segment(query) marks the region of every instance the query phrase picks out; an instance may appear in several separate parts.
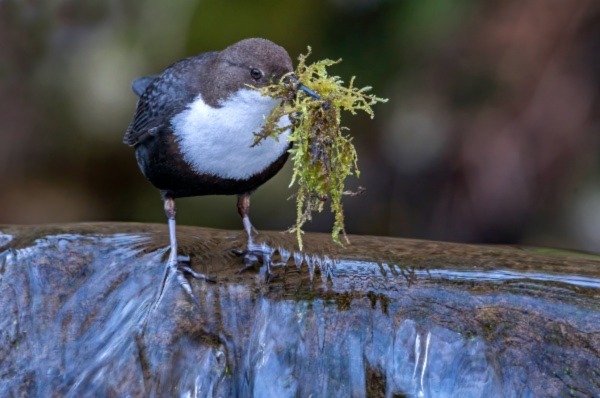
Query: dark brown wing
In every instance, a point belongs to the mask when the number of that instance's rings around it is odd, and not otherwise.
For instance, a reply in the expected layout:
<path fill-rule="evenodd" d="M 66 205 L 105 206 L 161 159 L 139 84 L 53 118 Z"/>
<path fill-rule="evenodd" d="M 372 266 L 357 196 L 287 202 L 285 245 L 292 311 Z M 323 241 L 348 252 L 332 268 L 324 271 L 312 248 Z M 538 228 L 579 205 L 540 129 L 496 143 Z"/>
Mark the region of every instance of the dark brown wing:
<path fill-rule="evenodd" d="M 136 111 L 122 141 L 129 146 L 135 146 L 142 142 L 148 137 L 164 130 L 169 124 L 172 117 L 184 110 L 189 103 L 199 94 L 198 83 L 201 79 L 199 74 L 206 59 L 215 53 L 205 53 L 198 56 L 182 60 L 172 65 L 159 75 L 154 77 L 139 78 L 132 86 L 135 93 L 141 92 Z"/>

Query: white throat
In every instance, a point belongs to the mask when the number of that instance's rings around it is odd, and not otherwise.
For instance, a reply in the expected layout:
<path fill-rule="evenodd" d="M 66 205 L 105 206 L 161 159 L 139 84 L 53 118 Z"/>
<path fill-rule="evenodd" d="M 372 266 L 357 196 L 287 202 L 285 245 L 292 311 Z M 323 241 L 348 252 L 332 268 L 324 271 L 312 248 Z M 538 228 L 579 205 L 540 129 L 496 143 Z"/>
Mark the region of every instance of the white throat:
<path fill-rule="evenodd" d="M 287 150 L 289 130 L 279 136 L 279 140 L 268 138 L 263 140 L 259 145 L 252 147 L 255 133 L 259 132 L 264 124 L 264 118 L 268 116 L 274 107 L 278 105 L 279 101 L 267 96 L 262 96 L 257 90 L 243 89 L 221 103 L 222 107 L 214 108 L 206 104 L 199 95 L 187 108 L 172 119 L 172 128 L 176 136 L 185 160 L 197 173 L 210 174 L 220 177 L 235 179 L 246 179 L 263 171 Z M 283 127 L 291 125 L 287 116 L 279 121 L 278 126 Z"/>

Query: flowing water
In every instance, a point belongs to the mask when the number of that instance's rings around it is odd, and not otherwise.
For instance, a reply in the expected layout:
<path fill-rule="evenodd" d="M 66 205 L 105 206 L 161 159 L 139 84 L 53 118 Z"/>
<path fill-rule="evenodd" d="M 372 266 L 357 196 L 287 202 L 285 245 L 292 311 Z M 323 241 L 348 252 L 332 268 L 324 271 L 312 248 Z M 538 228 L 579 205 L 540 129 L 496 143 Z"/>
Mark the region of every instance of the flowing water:
<path fill-rule="evenodd" d="M 179 227 L 180 253 L 190 255 L 193 269 L 214 276 L 216 283 L 190 280 L 196 302 L 189 297 L 165 267 L 168 241 L 166 225 L 120 224 L 80 224 L 31 227 L 0 226 L 0 396 L 54 396 L 313 397 L 505 397 L 600 396 L 600 256 L 542 249 L 467 245 L 373 237 L 351 237 L 352 244 L 344 249 L 330 243 L 328 235 L 307 234 L 304 253 L 296 252 L 291 235 L 261 232 L 256 240 L 263 242 L 275 277 L 267 283 L 263 266 L 238 274 L 243 262 L 231 250 L 245 246 L 243 232 Z"/>

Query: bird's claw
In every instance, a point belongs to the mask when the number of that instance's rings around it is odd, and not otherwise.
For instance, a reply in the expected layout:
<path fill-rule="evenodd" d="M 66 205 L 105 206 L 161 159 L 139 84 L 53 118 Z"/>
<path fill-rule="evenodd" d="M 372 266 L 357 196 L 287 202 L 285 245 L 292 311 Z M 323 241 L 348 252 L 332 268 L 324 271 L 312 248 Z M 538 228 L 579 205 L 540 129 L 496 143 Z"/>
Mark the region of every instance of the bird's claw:
<path fill-rule="evenodd" d="M 273 250 L 266 245 L 249 245 L 247 249 L 234 249 L 232 253 L 243 257 L 243 262 L 244 266 L 236 273 L 240 274 L 252 269 L 257 265 L 261 265 L 261 274 L 264 268 L 264 274 L 266 282 L 268 283 L 276 277 L 271 271 L 271 266 L 272 262 L 271 258 Z"/>
<path fill-rule="evenodd" d="M 205 274 L 199 273 L 192 269 L 190 265 L 191 264 L 191 260 L 189 256 L 178 255 L 177 260 L 175 267 L 177 271 L 190 276 L 195 279 L 204 280 L 211 283 L 216 283 L 216 279 Z"/>
<path fill-rule="evenodd" d="M 178 255 L 175 263 L 170 265 L 175 273 L 176 278 L 178 283 L 193 301 L 198 305 L 200 304 L 193 292 L 189 281 L 185 276 L 190 276 L 195 279 L 204 280 L 211 283 L 216 283 L 216 279 L 195 271 L 190 267 L 191 261 L 189 256 Z"/>

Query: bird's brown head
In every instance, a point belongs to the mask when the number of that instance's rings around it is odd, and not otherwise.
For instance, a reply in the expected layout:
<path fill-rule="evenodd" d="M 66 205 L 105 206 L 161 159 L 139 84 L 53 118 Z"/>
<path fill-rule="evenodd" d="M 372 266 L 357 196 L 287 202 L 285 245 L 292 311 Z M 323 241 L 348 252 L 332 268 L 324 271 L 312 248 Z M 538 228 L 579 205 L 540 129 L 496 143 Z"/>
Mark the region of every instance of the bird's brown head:
<path fill-rule="evenodd" d="M 215 59 L 210 71 L 211 76 L 209 80 L 214 93 L 219 93 L 217 100 L 224 100 L 223 96 L 248 86 L 263 87 L 278 81 L 283 76 L 293 71 L 292 61 L 286 50 L 282 47 L 268 40 L 259 38 L 250 38 L 238 42 L 219 52 Z"/>

